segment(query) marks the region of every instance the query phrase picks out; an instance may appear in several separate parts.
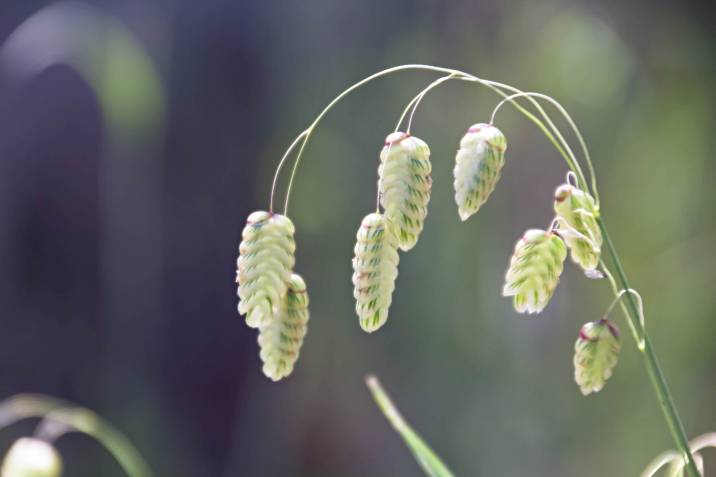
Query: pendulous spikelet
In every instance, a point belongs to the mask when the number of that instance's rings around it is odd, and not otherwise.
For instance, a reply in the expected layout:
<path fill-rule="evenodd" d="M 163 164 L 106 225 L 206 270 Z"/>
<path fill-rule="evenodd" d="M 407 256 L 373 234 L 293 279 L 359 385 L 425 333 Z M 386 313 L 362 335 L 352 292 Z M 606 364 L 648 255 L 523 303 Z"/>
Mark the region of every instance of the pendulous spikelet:
<path fill-rule="evenodd" d="M 616 326 L 605 318 L 597 321 L 586 323 L 581 329 L 575 345 L 574 365 L 575 371 L 575 380 L 584 395 L 600 391 L 611 376 L 614 368 L 616 366 L 620 349 L 619 332 Z"/>
<path fill-rule="evenodd" d="M 400 250 L 407 251 L 414 247 L 423 228 L 430 196 L 432 182 L 431 175 L 430 150 L 425 142 L 403 132 L 396 132 L 388 135 L 380 155 L 379 178 L 380 201 L 392 232 L 396 236 Z"/>
<path fill-rule="evenodd" d="M 457 153 L 455 166 L 453 171 L 454 179 L 455 199 L 460 217 L 463 222 L 479 210 L 493 192 L 500 177 L 502 168 L 504 164 L 504 153 L 506 149 L 506 139 L 500 130 L 490 124 L 479 123 L 470 127 L 460 142 L 460 148 Z"/>
<path fill-rule="evenodd" d="M 539 313 L 546 307 L 558 284 L 567 252 L 566 246 L 561 238 L 556 232 L 530 228 L 516 244 L 506 276 L 503 291 L 503 296 L 513 296 L 514 306 L 517 312 L 524 313 Z"/>
<path fill-rule="evenodd" d="M 254 328 L 271 323 L 283 302 L 295 260 L 294 225 L 286 216 L 263 211 L 258 211 L 251 214 L 242 233 L 242 241 L 239 248 L 240 253 L 237 262 L 237 277 L 239 301 L 238 310 L 240 314 L 245 314 L 247 325 Z"/>
<path fill-rule="evenodd" d="M 394 235 L 388 230 L 385 216 L 377 213 L 371 213 L 364 218 L 357 233 L 357 241 L 354 251 L 353 267 L 354 271 L 352 279 L 354 286 L 354 296 L 356 300 L 356 310 L 359 317 L 361 327 L 368 332 L 372 332 L 378 329 L 386 322 L 398 271 L 397 267 L 399 260 L 397 249 L 397 241 Z"/>
<path fill-rule="evenodd" d="M 563 184 L 556 189 L 555 194 L 554 209 L 562 225 L 566 225 L 569 230 L 563 237 L 571 253 L 572 260 L 588 272 L 596 269 L 599 263 L 602 243 L 602 235 L 597 220 L 599 216 L 599 211 L 595 201 L 590 194 L 570 184 Z"/>
<path fill-rule="evenodd" d="M 300 349 L 307 331 L 307 325 L 309 318 L 308 306 L 309 302 L 305 283 L 300 275 L 293 273 L 290 278 L 286 295 L 281 307 L 272 322 L 259 328 L 258 342 L 261 348 L 260 355 L 263 365 L 263 373 L 274 382 L 290 375 L 299 356 Z"/>

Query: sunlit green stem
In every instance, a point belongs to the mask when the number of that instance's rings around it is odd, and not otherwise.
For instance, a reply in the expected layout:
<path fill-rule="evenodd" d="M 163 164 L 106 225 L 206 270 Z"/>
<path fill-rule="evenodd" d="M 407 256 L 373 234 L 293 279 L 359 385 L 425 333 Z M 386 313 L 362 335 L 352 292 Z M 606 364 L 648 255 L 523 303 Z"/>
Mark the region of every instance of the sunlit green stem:
<path fill-rule="evenodd" d="M 41 418 L 53 421 L 67 428 L 87 435 L 93 438 L 106 448 L 114 457 L 125 472 L 130 477 L 152 477 L 152 473 L 149 467 L 132 443 L 111 425 L 95 413 L 91 411 L 57 399 L 41 395 L 25 394 L 12 397 L 0 403 L 0 430 L 19 421 L 30 418 Z"/>
<path fill-rule="evenodd" d="M 689 447 L 688 438 L 665 379 L 646 328 L 640 320 L 639 309 L 633 296 L 630 292 L 626 297 L 627 318 L 633 329 L 638 329 L 639 333 L 635 334 L 635 339 L 643 357 L 648 375 L 669 428 L 678 450 L 685 462 L 685 471 L 689 477 L 699 477 L 696 463 Z M 617 279 L 621 289 L 631 289 L 619 257 L 602 219 L 598 219 L 607 250 L 616 270 Z"/>
<path fill-rule="evenodd" d="M 375 376 L 367 376 L 366 383 L 373 396 L 376 403 L 388 421 L 403 439 L 408 448 L 410 449 L 423 471 L 430 477 L 455 477 L 452 473 L 437 455 L 411 427 L 404 419 L 390 397 L 385 391 L 378 380 Z"/>

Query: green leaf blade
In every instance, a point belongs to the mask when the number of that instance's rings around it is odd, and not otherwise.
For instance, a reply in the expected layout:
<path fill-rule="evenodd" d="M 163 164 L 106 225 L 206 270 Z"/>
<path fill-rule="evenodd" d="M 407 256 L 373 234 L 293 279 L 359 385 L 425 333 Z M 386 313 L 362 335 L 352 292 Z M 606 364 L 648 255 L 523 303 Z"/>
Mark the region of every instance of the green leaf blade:
<path fill-rule="evenodd" d="M 366 384 L 371 392 L 376 403 L 386 418 L 392 426 L 402 438 L 425 474 L 431 477 L 455 477 L 454 475 L 443 462 L 427 444 L 412 428 L 404 419 L 397 408 L 381 385 L 377 377 L 371 375 L 366 378 Z"/>

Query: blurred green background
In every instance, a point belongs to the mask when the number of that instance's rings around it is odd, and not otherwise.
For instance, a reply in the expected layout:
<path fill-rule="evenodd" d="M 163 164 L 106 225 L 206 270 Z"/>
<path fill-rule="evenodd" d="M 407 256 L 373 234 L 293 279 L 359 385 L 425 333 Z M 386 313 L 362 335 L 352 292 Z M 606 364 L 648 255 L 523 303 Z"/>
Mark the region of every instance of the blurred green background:
<path fill-rule="evenodd" d="M 289 214 L 297 226 L 297 267 L 308 282 L 312 316 L 297 370 L 284 382 L 272 384 L 261 373 L 255 334 L 235 313 L 234 269 L 240 232 L 250 211 L 267 208 L 272 173 L 286 147 L 333 97 L 354 82 L 380 69 L 403 63 L 425 63 L 455 68 L 558 98 L 581 127 L 595 160 L 604 216 L 632 283 L 645 299 L 647 324 L 689 435 L 716 430 L 716 321 L 715 198 L 716 57 L 709 5 L 684 2 L 566 2 L 560 1 L 232 2 L 109 0 L 88 5 L 4 0 L 0 10 L 0 142 L 0 390 L 3 397 L 22 391 L 47 392 L 91 407 L 121 428 L 142 451 L 159 476 L 413 476 L 421 471 L 375 407 L 362 381 L 366 373 L 376 373 L 414 426 L 459 476 L 576 476 L 635 475 L 672 441 L 622 316 L 613 314 L 625 337 L 619 365 L 603 392 L 583 398 L 572 378 L 573 345 L 582 323 L 599 318 L 612 299 L 607 281 L 590 281 L 569 262 L 552 304 L 540 316 L 518 316 L 499 292 L 514 243 L 525 229 L 549 225 L 553 192 L 567 171 L 563 161 L 535 127 L 509 106 L 496 120 L 509 143 L 502 181 L 486 206 L 465 224 L 459 221 L 452 193 L 452 166 L 459 139 L 470 124 L 487 121 L 498 97 L 475 84 L 450 82 L 429 93 L 416 114 L 412 132 L 431 145 L 434 187 L 425 229 L 416 248 L 403 255 L 389 323 L 373 336 L 361 332 L 353 308 L 350 261 L 359 220 L 374 208 L 378 152 L 405 104 L 437 75 L 405 71 L 365 87 L 334 108 L 316 132 L 298 173 Z M 59 442 L 71 476 L 121 475 L 107 455 L 83 438 L 69 437 Z M 20 425 L 0 435 L 2 448 L 33 427 Z M 706 452 L 706 467 L 716 468 L 716 460 Z"/>

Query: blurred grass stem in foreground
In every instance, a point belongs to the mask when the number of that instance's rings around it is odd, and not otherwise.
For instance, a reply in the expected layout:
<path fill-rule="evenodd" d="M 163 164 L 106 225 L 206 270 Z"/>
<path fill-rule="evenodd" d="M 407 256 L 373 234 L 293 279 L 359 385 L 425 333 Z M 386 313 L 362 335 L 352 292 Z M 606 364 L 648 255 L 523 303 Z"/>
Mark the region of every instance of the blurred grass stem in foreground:
<path fill-rule="evenodd" d="M 376 403 L 394 429 L 397 431 L 413 454 L 416 460 L 425 473 L 431 477 L 455 477 L 452 473 L 442 461 L 404 419 L 397 408 L 381 385 L 376 376 L 371 375 L 366 377 L 366 383 Z"/>
<path fill-rule="evenodd" d="M 127 438 L 97 414 L 89 410 L 61 400 L 39 394 L 20 394 L 0 402 L 0 430 L 22 420 L 33 418 L 39 418 L 43 419 L 37 430 L 38 437 L 56 439 L 68 432 L 77 432 L 82 433 L 94 439 L 106 448 L 129 477 L 153 477 L 153 473 L 141 455 Z"/>

